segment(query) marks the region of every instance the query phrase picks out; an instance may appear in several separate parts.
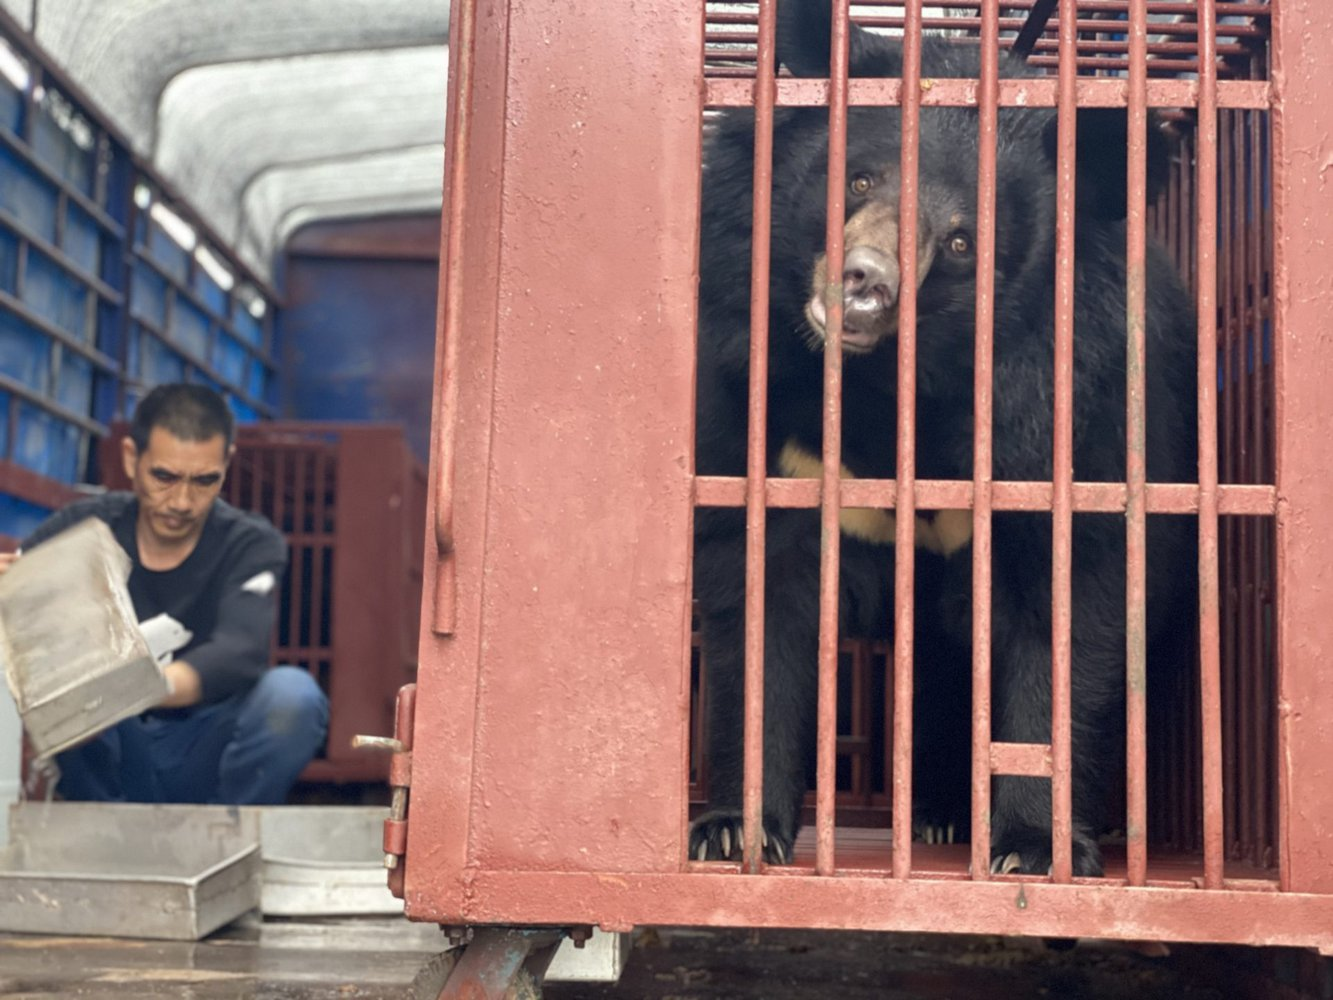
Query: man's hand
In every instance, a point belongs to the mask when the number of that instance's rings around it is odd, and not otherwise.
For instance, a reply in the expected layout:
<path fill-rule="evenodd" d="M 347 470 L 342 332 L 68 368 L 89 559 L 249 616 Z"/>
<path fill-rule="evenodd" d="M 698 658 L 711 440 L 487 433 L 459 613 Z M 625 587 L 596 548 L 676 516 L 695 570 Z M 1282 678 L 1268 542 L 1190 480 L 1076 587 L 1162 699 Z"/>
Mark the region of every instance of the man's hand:
<path fill-rule="evenodd" d="M 19 558 L 19 553 L 0 553 L 0 575 L 3 575 Z"/>
<path fill-rule="evenodd" d="M 170 692 L 158 705 L 163 708 L 175 708 L 191 706 L 200 702 L 202 694 L 202 686 L 198 672 L 187 662 L 177 659 L 164 667 L 163 672 L 171 688 Z"/>

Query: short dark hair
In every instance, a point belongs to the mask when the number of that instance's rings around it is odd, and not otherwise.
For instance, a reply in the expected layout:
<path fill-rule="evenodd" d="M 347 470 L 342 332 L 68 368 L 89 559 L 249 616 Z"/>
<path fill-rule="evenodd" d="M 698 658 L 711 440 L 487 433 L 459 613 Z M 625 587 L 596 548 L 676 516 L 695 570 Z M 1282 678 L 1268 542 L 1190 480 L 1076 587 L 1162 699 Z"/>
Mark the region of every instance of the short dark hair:
<path fill-rule="evenodd" d="M 196 442 L 205 441 L 219 435 L 224 438 L 224 451 L 231 449 L 234 433 L 234 419 L 224 399 L 216 392 L 202 385 L 169 382 L 155 387 L 139 403 L 132 418 L 130 436 L 139 452 L 146 450 L 153 428 L 162 428 L 181 440 Z"/>

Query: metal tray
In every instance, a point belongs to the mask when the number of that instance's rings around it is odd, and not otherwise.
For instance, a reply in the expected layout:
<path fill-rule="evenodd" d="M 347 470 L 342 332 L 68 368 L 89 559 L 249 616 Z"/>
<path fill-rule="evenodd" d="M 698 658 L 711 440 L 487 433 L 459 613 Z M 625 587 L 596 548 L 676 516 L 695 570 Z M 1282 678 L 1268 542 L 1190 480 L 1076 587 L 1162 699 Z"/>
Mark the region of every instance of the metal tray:
<path fill-rule="evenodd" d="M 91 518 L 63 532 L 24 556 L 0 578 L 0 659 L 29 739 L 37 756 L 48 757 L 161 701 L 170 689 L 137 624 L 126 586 L 131 562 L 102 521 Z"/>
<path fill-rule="evenodd" d="M 404 904 L 389 892 L 381 845 L 386 808 L 382 806 L 277 806 L 259 808 L 264 873 L 261 909 L 266 916 L 320 916 L 402 914 Z"/>
<path fill-rule="evenodd" d="M 227 806 L 174 806 L 92 803 L 19 803 L 10 808 L 11 844 L 0 852 L 0 931 L 196 940 L 259 905 L 261 869 L 257 816 Z"/>

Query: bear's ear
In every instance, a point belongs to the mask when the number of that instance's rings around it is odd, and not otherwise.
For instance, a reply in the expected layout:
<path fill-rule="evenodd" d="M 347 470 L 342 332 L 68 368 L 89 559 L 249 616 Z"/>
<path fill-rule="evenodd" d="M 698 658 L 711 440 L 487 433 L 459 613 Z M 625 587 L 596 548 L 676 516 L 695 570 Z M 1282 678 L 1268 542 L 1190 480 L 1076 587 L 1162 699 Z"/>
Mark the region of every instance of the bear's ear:
<path fill-rule="evenodd" d="M 776 52 L 779 64 L 787 67 L 794 76 L 824 78 L 829 77 L 831 38 L 831 0 L 778 0 Z M 849 72 L 852 77 L 901 77 L 902 61 L 900 44 L 852 24 L 850 35 L 850 51 Z"/>
<path fill-rule="evenodd" d="M 1126 191 L 1128 155 L 1127 145 L 1128 137 L 1127 110 L 1122 108 L 1080 108 L 1077 114 L 1076 150 L 1076 189 L 1077 211 L 1107 221 L 1123 220 L 1127 213 Z M 1150 111 L 1147 130 L 1147 203 L 1151 205 L 1165 187 L 1169 176 L 1171 141 L 1160 118 Z M 1058 140 L 1058 119 L 1052 115 L 1043 135 L 1044 150 L 1051 163 L 1056 163 Z"/>

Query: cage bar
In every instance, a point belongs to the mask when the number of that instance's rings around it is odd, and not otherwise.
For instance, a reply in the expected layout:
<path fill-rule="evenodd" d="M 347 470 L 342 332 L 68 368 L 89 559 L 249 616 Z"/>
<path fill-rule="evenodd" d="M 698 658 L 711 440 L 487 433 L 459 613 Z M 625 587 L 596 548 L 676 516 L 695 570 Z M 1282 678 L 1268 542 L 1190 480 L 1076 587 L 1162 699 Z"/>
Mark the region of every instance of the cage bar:
<path fill-rule="evenodd" d="M 1128 27 L 1130 59 L 1127 129 L 1128 140 L 1126 298 L 1127 353 L 1126 360 L 1127 441 L 1126 582 L 1126 833 L 1129 884 L 1142 887 L 1147 881 L 1147 771 L 1146 644 L 1147 628 L 1146 543 L 1146 394 L 1145 361 L 1147 127 L 1146 0 L 1131 0 Z"/>
<path fill-rule="evenodd" d="M 1276 508 L 1277 493 L 1271 484 L 1221 484 L 1218 488 L 1218 509 L 1221 514 L 1250 515 L 1272 515 Z M 998 480 L 992 484 L 994 510 L 1041 512 L 1050 510 L 1052 489 L 1050 482 Z M 1124 513 L 1127 502 L 1126 486 L 1122 483 L 1075 481 L 1072 485 L 1074 503 L 1081 513 Z M 1148 483 L 1146 487 L 1146 509 L 1149 514 L 1194 514 L 1199 510 L 1197 487 L 1187 484 Z M 961 508 L 969 506 L 972 484 L 967 481 L 921 479 L 914 482 L 919 505 L 930 509 Z M 857 479 L 842 483 L 843 498 L 847 506 L 894 507 L 897 480 Z M 819 486 L 816 480 L 771 480 L 768 485 L 769 506 L 783 508 L 813 508 L 819 506 Z M 744 477 L 702 476 L 696 481 L 700 506 L 744 506 L 745 482 Z"/>
<path fill-rule="evenodd" d="M 1252 665 L 1250 692 L 1257 725 L 1253 752 L 1259 832 L 1250 859 L 1265 866 L 1272 864 L 1276 839 L 1272 782 L 1276 749 L 1273 736 L 1272 648 L 1271 629 L 1265 630 L 1265 612 L 1271 610 L 1273 523 L 1270 518 L 1241 522 L 1249 528 L 1241 564 L 1248 584 L 1246 616 L 1250 623 L 1250 642 L 1244 649 Z M 1268 286 L 1271 274 L 1271 216 L 1264 180 L 1263 160 L 1266 149 L 1266 115 L 1251 111 L 1245 114 L 1249 152 L 1248 200 L 1252 208 L 1251 220 L 1253 243 L 1248 254 L 1248 333 L 1255 346 L 1256 364 L 1245 385 L 1251 399 L 1249 421 L 1242 434 L 1252 439 L 1252 482 L 1273 482 L 1272 451 L 1272 362 L 1262 363 L 1266 330 L 1271 322 L 1272 301 Z"/>
<path fill-rule="evenodd" d="M 1069 882 L 1072 876 L 1071 614 L 1073 475 L 1072 438 L 1072 400 L 1076 119 L 1077 108 L 1075 91 L 1076 11 L 1074 0 L 1060 0 L 1060 57 L 1058 94 L 1056 220 L 1056 270 L 1053 475 L 1052 490 L 1052 604 L 1051 744 L 1053 764 L 1052 783 L 1052 876 L 1056 882 Z"/>
<path fill-rule="evenodd" d="M 743 767 L 742 815 L 745 829 L 743 851 L 745 870 L 759 872 L 764 841 L 763 814 L 765 569 L 768 349 L 769 314 L 768 309 L 770 254 L 776 8 L 776 0 L 761 0 L 759 69 L 754 82 L 754 117 L 755 139 L 751 260 L 751 314 L 746 496 L 746 563 Z"/>
<path fill-rule="evenodd" d="M 895 540 L 894 693 L 893 848 L 892 873 L 897 880 L 909 877 L 911 866 L 912 757 L 915 519 L 916 296 L 921 72 L 921 0 L 904 0 L 901 122 L 902 126 L 899 214 L 899 241 L 900 283 L 898 319 L 898 412 Z"/>
<path fill-rule="evenodd" d="M 1212 57 L 1215 47 L 1215 0 L 1199 0 L 1199 91 L 1196 157 L 1197 187 L 1197 253 L 1199 485 L 1199 621 L 1203 758 L 1204 834 L 1204 881 L 1207 888 L 1218 888 L 1222 885 L 1224 856 L 1219 585 L 1218 567 L 1217 350 L 1217 187 L 1218 110 L 1216 104 L 1216 68 Z"/>
<path fill-rule="evenodd" d="M 991 753 L 992 718 L 991 699 L 992 480 L 993 424 L 993 354 L 997 177 L 998 89 L 998 0 L 987 0 L 981 5 L 980 74 L 978 97 L 979 160 L 978 165 L 976 325 L 975 343 L 972 545 L 973 591 L 971 873 L 975 880 L 986 880 L 990 873 Z"/>
<path fill-rule="evenodd" d="M 820 561 L 816 815 L 816 871 L 822 875 L 832 875 L 834 868 L 837 670 L 840 557 L 842 362 L 844 233 L 850 24 L 848 5 L 832 0 L 830 57 L 828 163 L 826 218 L 826 282 L 824 293 L 826 316 L 824 354 Z"/>

